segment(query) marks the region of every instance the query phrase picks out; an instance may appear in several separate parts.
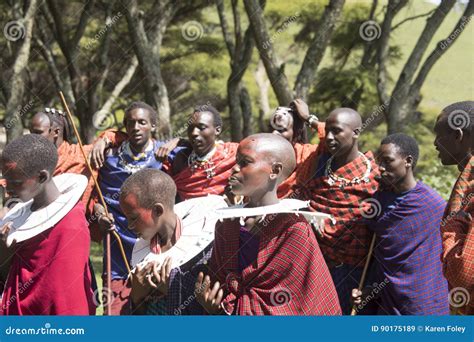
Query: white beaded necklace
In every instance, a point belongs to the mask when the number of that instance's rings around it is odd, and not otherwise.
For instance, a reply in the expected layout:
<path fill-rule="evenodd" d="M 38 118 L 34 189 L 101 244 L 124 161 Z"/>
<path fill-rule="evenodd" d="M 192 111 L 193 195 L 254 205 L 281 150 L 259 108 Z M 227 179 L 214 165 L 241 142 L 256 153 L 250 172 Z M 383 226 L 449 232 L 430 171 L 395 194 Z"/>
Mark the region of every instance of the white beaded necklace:
<path fill-rule="evenodd" d="M 207 175 L 207 179 L 211 179 L 215 174 L 215 166 L 211 159 L 215 153 L 218 147 L 214 146 L 213 149 L 204 156 L 200 157 L 193 150 L 191 154 L 189 155 L 188 160 L 188 165 L 191 169 L 192 173 L 194 173 L 196 169 L 203 168 Z M 207 164 L 208 168 L 204 168 Z"/>
<path fill-rule="evenodd" d="M 328 178 L 326 182 L 331 186 L 338 182 L 342 183 L 338 186 L 343 190 L 345 186 L 353 184 L 360 184 L 362 181 L 369 184 L 370 180 L 369 177 L 372 169 L 370 160 L 362 153 L 358 152 L 363 159 L 366 166 L 366 170 L 364 174 L 361 178 L 355 177 L 351 180 L 346 179 L 338 176 L 332 171 L 331 166 L 334 156 L 331 156 L 326 163 L 325 174 Z"/>

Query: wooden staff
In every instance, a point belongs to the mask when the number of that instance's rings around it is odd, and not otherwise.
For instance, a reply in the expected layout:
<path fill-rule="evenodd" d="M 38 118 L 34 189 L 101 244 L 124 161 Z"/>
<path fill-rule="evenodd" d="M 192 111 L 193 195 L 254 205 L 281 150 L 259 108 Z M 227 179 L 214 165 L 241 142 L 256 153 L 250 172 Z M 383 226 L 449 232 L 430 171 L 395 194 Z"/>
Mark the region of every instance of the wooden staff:
<path fill-rule="evenodd" d="M 371 260 L 371 257 L 373 253 L 373 249 L 375 244 L 376 236 L 374 232 L 371 242 L 367 256 L 367 258 L 359 284 L 358 290 L 361 291 L 364 286 L 365 280 L 368 270 L 369 265 Z M 353 316 L 357 314 L 356 304 L 354 304 L 351 311 L 351 316 Z"/>
<path fill-rule="evenodd" d="M 89 162 L 88 157 L 85 152 L 83 146 L 82 141 L 78 132 L 71 113 L 64 96 L 61 90 L 59 94 L 63 107 L 66 112 L 78 142 L 81 151 L 88 169 L 94 182 L 94 186 L 99 196 L 99 200 L 104 208 L 107 217 L 109 214 L 106 203 L 103 196 L 92 168 Z M 106 256 L 107 292 L 107 297 L 106 314 L 111 315 L 112 294 L 111 285 L 111 239 L 110 232 L 107 232 L 106 239 Z M 123 258 L 128 271 L 130 274 L 130 268 L 120 237 L 116 231 L 112 231 L 112 232 L 117 240 Z"/>

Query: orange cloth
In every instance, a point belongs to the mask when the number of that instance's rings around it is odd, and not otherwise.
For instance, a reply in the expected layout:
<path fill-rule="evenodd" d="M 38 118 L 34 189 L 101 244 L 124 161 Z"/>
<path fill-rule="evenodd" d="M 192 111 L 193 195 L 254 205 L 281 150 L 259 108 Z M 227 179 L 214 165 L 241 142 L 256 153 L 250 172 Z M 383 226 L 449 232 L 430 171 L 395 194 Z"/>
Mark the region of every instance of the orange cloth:
<path fill-rule="evenodd" d="M 278 189 L 278 198 L 284 198 L 291 194 L 292 188 L 296 183 L 297 177 L 297 173 L 299 173 L 299 168 L 316 150 L 321 144 L 325 136 L 325 123 L 318 123 L 317 133 L 319 140 L 319 144 L 303 144 L 297 143 L 293 145 L 294 147 L 296 158 L 296 167 L 292 174 L 283 182 L 280 185 Z"/>
<path fill-rule="evenodd" d="M 70 144 L 65 141 L 58 147 L 58 162 L 55 170 L 53 176 L 65 173 L 84 174 L 89 180 L 88 186 L 86 189 L 82 197 L 82 201 L 87 208 L 94 186 L 94 182 L 89 171 L 83 155 L 79 146 L 79 144 Z M 112 146 L 120 145 L 126 138 L 126 136 L 123 132 L 109 130 L 100 134 L 98 138 L 102 138 L 106 137 L 112 144 Z M 88 156 L 91 151 L 92 151 L 93 145 L 83 145 L 85 154 Z M 93 170 L 93 174 L 97 180 L 98 170 Z"/>
<path fill-rule="evenodd" d="M 443 253 L 442 257 L 444 273 L 452 290 L 451 301 L 457 304 L 456 299 L 456 294 L 460 299 L 462 294 L 467 292 L 466 301 L 468 305 L 459 308 L 459 313 L 467 314 L 471 315 L 474 314 L 474 233 L 473 228 L 474 206 L 474 158 L 472 156 L 455 184 L 452 192 L 441 223 L 441 233 L 443 244 Z"/>

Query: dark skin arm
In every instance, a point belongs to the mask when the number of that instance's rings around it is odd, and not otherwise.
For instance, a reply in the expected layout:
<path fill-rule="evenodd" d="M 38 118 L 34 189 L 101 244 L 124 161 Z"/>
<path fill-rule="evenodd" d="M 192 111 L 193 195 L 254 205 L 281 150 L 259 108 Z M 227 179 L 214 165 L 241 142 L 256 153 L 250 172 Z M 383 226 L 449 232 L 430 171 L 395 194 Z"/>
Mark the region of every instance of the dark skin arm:
<path fill-rule="evenodd" d="M 297 99 L 293 101 L 292 101 L 289 107 L 294 108 L 294 109 L 298 115 L 304 122 L 308 122 L 310 116 L 310 112 L 307 104 L 301 99 Z M 316 129 L 318 128 L 318 121 L 313 121 L 311 125 L 311 128 Z"/>

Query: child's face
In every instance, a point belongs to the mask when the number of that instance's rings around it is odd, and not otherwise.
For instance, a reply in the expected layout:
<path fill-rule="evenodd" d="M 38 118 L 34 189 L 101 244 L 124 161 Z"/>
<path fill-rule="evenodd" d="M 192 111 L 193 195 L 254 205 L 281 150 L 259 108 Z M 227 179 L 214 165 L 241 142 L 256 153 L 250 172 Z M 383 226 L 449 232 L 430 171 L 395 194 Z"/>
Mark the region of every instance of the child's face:
<path fill-rule="evenodd" d="M 7 183 L 6 190 L 9 196 L 13 198 L 19 198 L 21 201 L 26 202 L 34 198 L 40 192 L 42 184 L 39 179 L 39 176 L 40 175 L 28 178 L 25 174 L 16 164 L 17 163 L 10 162 L 6 163 L 2 163 L 2 173 Z"/>
<path fill-rule="evenodd" d="M 137 198 L 134 194 L 130 194 L 123 198 L 120 199 L 120 206 L 123 212 L 127 219 L 128 223 L 128 229 L 132 230 L 140 237 L 146 240 L 151 240 L 157 231 L 156 227 L 157 227 L 156 217 L 153 213 L 153 209 L 142 208 L 139 204 Z"/>
<path fill-rule="evenodd" d="M 272 165 L 263 154 L 258 152 L 256 147 L 257 143 L 252 141 L 244 140 L 239 145 L 236 157 L 236 164 L 232 171 L 232 175 L 229 179 L 229 184 L 232 188 L 232 192 L 236 195 L 247 196 L 251 198 L 255 195 L 261 195 L 272 190 L 270 186 L 272 170 Z"/>

